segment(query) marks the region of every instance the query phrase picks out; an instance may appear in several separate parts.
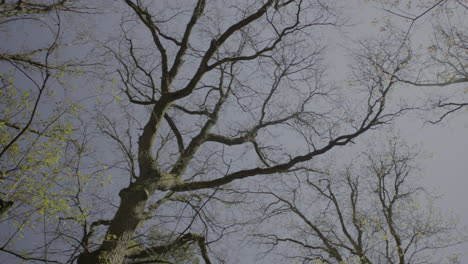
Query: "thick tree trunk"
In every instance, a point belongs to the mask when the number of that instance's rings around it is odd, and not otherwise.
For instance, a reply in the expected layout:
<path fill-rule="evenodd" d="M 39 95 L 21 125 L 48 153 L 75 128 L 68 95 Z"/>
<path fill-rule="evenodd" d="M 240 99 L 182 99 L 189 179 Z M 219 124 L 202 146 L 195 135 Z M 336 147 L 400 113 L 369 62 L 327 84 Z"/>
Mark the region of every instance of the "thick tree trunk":
<path fill-rule="evenodd" d="M 78 259 L 78 264 L 118 264 L 123 263 L 129 244 L 139 223 L 143 220 L 145 206 L 148 199 L 156 189 L 156 182 L 162 178 L 155 166 L 152 152 L 154 140 L 164 115 L 170 104 L 167 98 L 159 101 L 154 107 L 150 117 L 139 139 L 139 155 L 138 159 L 140 168 L 140 174 L 137 180 L 128 187 L 121 190 L 119 194 L 121 201 L 118 209 L 109 227 L 104 241 L 97 250 L 89 253 L 82 253 Z"/>
<path fill-rule="evenodd" d="M 96 263 L 115 264 L 122 263 L 125 257 L 129 243 L 132 240 L 135 230 L 142 219 L 146 202 L 149 195 L 147 190 L 143 188 L 143 185 L 134 184 L 127 188 L 122 190 L 119 194 L 121 198 L 121 202 L 118 210 L 109 228 L 106 236 L 100 248 L 96 251 L 86 254 L 81 255 L 78 259 L 78 264 L 92 264 Z"/>

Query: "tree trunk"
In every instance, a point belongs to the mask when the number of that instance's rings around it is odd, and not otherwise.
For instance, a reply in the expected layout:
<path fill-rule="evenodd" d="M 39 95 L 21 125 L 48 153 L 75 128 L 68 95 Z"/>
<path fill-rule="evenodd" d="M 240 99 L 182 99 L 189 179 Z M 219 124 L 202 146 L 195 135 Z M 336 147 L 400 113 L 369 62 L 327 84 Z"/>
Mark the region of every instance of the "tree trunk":
<path fill-rule="evenodd" d="M 104 241 L 99 249 L 93 252 L 82 254 L 78 259 L 78 264 L 92 264 L 96 263 L 109 264 L 118 264 L 123 262 L 130 242 L 132 240 L 135 230 L 142 219 L 146 202 L 149 196 L 148 191 L 144 188 L 142 184 L 132 184 L 131 186 L 122 190 L 119 194 L 121 200 L 119 208 L 109 228 Z"/>

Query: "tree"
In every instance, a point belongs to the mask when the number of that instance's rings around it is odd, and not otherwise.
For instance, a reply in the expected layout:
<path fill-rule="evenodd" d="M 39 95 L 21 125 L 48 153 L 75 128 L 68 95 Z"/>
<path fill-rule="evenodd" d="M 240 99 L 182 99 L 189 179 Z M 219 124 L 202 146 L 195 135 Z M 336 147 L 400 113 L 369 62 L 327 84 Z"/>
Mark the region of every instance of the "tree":
<path fill-rule="evenodd" d="M 412 58 L 410 44 L 399 35 L 398 43 L 382 40 L 365 43 L 354 52 L 352 85 L 338 88 L 326 69 L 325 28 L 337 29 L 346 24 L 336 2 L 315 0 L 213 1 L 198 0 L 188 3 L 184 0 L 156 1 L 124 0 L 115 3 L 118 16 L 122 16 L 117 37 L 113 29 L 106 28 L 110 41 L 92 42 L 99 47 L 92 54 L 103 61 L 85 76 L 91 79 L 99 92 L 112 90 L 98 99 L 99 106 L 86 106 L 87 113 L 76 116 L 72 123 L 83 130 L 74 130 L 74 136 L 63 140 L 64 155 L 53 160 L 60 168 L 55 175 L 66 179 L 48 190 L 47 194 L 66 190 L 65 203 L 75 211 L 71 214 L 61 211 L 53 221 L 41 228 L 44 242 L 29 254 L 19 254 L 12 244 L 15 231 L 0 249 L 25 261 L 59 263 L 190 263 L 202 260 L 206 263 L 223 262 L 223 255 L 214 250 L 216 243 L 248 222 L 228 219 L 227 205 L 245 205 L 241 189 L 258 181 L 271 182 L 275 179 L 293 180 L 296 175 L 312 170 L 319 158 L 341 147 L 356 142 L 363 135 L 392 123 L 397 117 L 414 108 L 397 102 L 391 94 L 406 72 Z M 38 120 L 33 111 L 26 111 L 24 116 L 8 119 L 10 133 L 21 131 L 19 146 L 28 149 L 28 141 L 22 136 L 40 134 L 41 138 L 56 138 L 49 128 L 43 131 L 32 123 L 26 126 L 24 120 Z M 76 1 L 51 1 L 49 5 L 17 1 L 18 9 L 40 16 L 47 14 L 57 15 L 75 8 Z M 45 72 L 47 88 L 53 74 L 63 72 L 48 60 L 37 65 L 38 73 Z M 50 168 L 39 162 L 31 181 L 38 183 Z M 111 16 L 99 14 L 102 24 L 112 21 Z M 110 183 L 103 188 L 89 186 L 104 180 Z M 33 52 L 22 53 L 31 59 L 38 54 Z M 8 12 L 16 12 L 16 7 L 8 6 Z M 16 103 L 11 109 L 21 112 Z M 113 182 L 106 178 L 112 173 Z M 105 12 L 114 12 L 112 7 Z"/>
<path fill-rule="evenodd" d="M 449 115 L 468 106 L 466 98 L 467 91 L 464 84 L 468 83 L 467 59 L 467 38 L 468 30 L 466 20 L 468 7 L 465 2 L 456 0 L 426 1 L 413 0 L 401 1 L 380 1 L 376 1 L 381 8 L 387 12 L 388 16 L 380 20 L 381 30 L 385 31 L 384 38 L 390 38 L 411 50 L 411 57 L 405 70 L 396 75 L 396 80 L 404 86 L 425 87 L 429 94 L 428 105 L 422 110 L 435 110 L 436 118 L 429 121 L 434 124 L 440 122 Z M 433 38 L 427 39 L 421 35 L 421 31 L 426 31 L 431 33 Z M 399 35 L 396 40 L 390 35 Z"/>
<path fill-rule="evenodd" d="M 456 221 L 438 210 L 433 204 L 435 196 L 426 191 L 417 183 L 418 169 L 415 162 L 418 157 L 409 147 L 396 139 L 391 139 L 382 150 L 376 152 L 375 147 L 354 160 L 353 164 L 343 169 L 336 169 L 332 166 L 329 170 L 304 173 L 296 178 L 298 182 L 289 185 L 291 189 L 283 194 L 271 191 L 256 192 L 252 195 L 261 194 L 271 198 L 262 211 L 262 225 L 266 230 L 276 222 L 277 218 L 287 218 L 291 227 L 286 234 L 270 231 L 264 231 L 254 235 L 270 250 L 278 250 L 284 257 L 303 263 L 359 263 L 363 264 L 378 263 L 455 263 L 456 255 L 445 257 L 444 249 L 466 242 L 466 236 L 458 231 Z"/>
<path fill-rule="evenodd" d="M 72 11 L 74 12 L 87 10 L 82 7 L 78 7 L 72 0 L 50 1 L 8 1 L 3 0 L 0 4 L 0 19 L 9 19 L 32 15 L 43 14 L 48 14 L 52 13 L 56 11 Z"/>
<path fill-rule="evenodd" d="M 73 89 L 67 81 L 70 76 L 76 76 L 85 69 L 83 63 L 60 56 L 60 49 L 72 44 L 65 42 L 73 38 L 67 34 L 64 38 L 61 11 L 78 12 L 78 6 L 70 1 L 57 2 L 53 1 L 28 2 L 22 1 L 1 1 L 0 6 L 0 28 L 2 32 L 2 44 L 0 48 L 0 179 L 0 212 L 2 231 L 0 238 L 0 253 L 27 261 L 47 261 L 47 249 L 50 245 L 45 231 L 60 218 L 83 219 L 83 214 L 76 205 L 78 194 L 83 191 L 84 182 L 91 177 L 83 173 L 80 167 L 82 160 L 90 154 L 87 137 L 83 134 L 85 127 L 80 125 L 78 115 L 80 107 L 74 99 L 66 98 L 66 93 Z M 38 249 L 23 248 L 19 250 L 16 241 L 26 233 L 30 235 L 35 230 L 42 230 L 44 234 L 44 247 Z M 11 30 L 22 26 L 27 27 L 41 34 L 31 41 L 26 39 L 22 42 L 9 34 Z"/>
<path fill-rule="evenodd" d="M 362 134 L 390 122 L 407 109 L 402 108 L 386 110 L 386 98 L 396 79 L 383 77 L 383 73 L 366 66 L 367 72 L 362 71 L 361 92 L 355 99 L 361 99 L 363 103 L 346 108 L 337 91 L 326 85 L 321 57 L 322 47 L 314 45 L 313 30 L 325 26 L 337 26 L 342 23 L 332 7 L 319 1 L 268 1 L 233 5 L 199 0 L 187 11 L 186 3 L 178 2 L 152 4 L 126 0 L 126 4 L 134 14 L 122 22 L 123 37 L 117 45 L 107 44 L 107 53 L 113 56 L 118 66 L 116 72 L 122 91 L 113 95 L 126 107 L 125 113 L 132 113 L 136 124 L 143 123 L 140 134 L 135 126 L 125 130 L 111 130 L 107 132 L 122 150 L 128 165 L 130 184 L 119 191 L 120 201 L 117 211 L 111 219 L 103 241 L 85 249 L 78 259 L 78 263 L 122 263 L 126 259 L 134 259 L 139 256 L 126 254 L 139 227 L 158 220 L 150 217 L 164 202 L 180 200 L 179 192 L 189 196 L 214 197 L 206 192 L 221 192 L 226 185 L 247 181 L 252 177 L 267 177 L 280 173 L 285 177 L 306 166 L 308 161 L 337 147 L 346 145 Z M 386 71 L 395 73 L 401 70 L 407 58 L 403 55 L 390 62 L 380 60 Z M 186 234 L 192 223 L 164 248 L 170 248 L 190 236 L 192 241 L 197 237 Z M 289 146 L 289 138 L 303 138 L 299 146 Z M 155 249 L 140 245 L 146 253 Z M 111 117 L 106 117 L 106 124 L 114 122 Z M 132 137 L 139 137 L 135 145 Z M 139 106 L 144 112 L 130 106 Z M 200 246 L 201 254 L 207 251 Z M 119 127 L 116 122 L 109 127 Z M 147 203 L 156 199 L 155 205 Z M 186 21 L 183 27 L 178 21 Z"/>

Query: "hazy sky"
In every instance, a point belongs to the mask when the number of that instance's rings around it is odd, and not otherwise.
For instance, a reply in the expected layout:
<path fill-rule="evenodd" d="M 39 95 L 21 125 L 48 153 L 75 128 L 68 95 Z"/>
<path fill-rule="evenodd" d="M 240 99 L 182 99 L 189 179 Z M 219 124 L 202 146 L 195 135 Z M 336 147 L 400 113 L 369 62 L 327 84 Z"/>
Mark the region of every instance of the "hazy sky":
<path fill-rule="evenodd" d="M 397 127 L 402 136 L 411 144 L 415 144 L 420 145 L 422 150 L 427 152 L 428 158 L 422 161 L 424 173 L 424 179 L 423 183 L 429 188 L 438 189 L 443 196 L 440 201 L 440 205 L 446 209 L 452 209 L 458 213 L 461 217 L 462 223 L 468 226 L 468 193 L 466 189 L 468 185 L 468 113 L 465 109 L 451 116 L 438 125 L 432 125 L 426 122 L 426 120 L 414 115 L 408 117 L 402 118 L 396 122 Z M 350 2 L 348 11 L 352 22 L 357 23 L 355 34 L 365 36 L 378 30 L 370 24 L 372 20 L 382 18 L 382 10 L 374 8 L 369 8 L 368 5 L 362 5 L 362 1 L 355 0 Z M 430 40 L 432 32 L 429 29 L 429 23 L 425 20 L 421 20 L 414 26 L 413 31 L 417 37 L 413 42 L 424 42 Z M 405 92 L 416 96 L 429 89 L 427 88 L 418 88 L 407 85 Z M 445 87 L 436 89 L 448 89 L 450 92 L 450 88 Z"/>
<path fill-rule="evenodd" d="M 398 119 L 396 129 L 408 143 L 418 145 L 428 156 L 421 161 L 423 172 L 422 184 L 428 189 L 443 195 L 440 199 L 439 204 L 444 211 L 454 213 L 460 216 L 461 224 L 468 226 L 468 111 L 460 111 L 438 125 L 429 125 L 415 115 Z M 370 24 L 374 18 L 379 18 L 383 14 L 381 10 L 371 8 L 367 5 L 362 5 L 363 1 L 353 0 L 346 3 L 346 15 L 350 16 L 350 24 L 356 24 L 352 27 L 346 28 L 341 31 L 336 31 L 328 37 L 332 43 L 329 47 L 329 62 L 333 73 L 343 73 L 351 60 L 345 55 L 344 45 L 346 41 L 372 35 L 377 29 Z M 12 40 L 18 38 L 36 38 L 35 33 L 30 29 L 20 27 L 8 32 L 12 37 L 7 45 L 15 45 Z M 95 33 L 104 32 L 110 25 L 112 21 L 119 22 L 115 16 L 103 15 L 101 19 L 105 20 L 105 23 L 96 23 Z M 429 39 L 430 32 L 423 27 L 417 28 L 421 41 Z M 413 87 L 408 87 L 405 93 L 417 95 L 422 91 Z M 338 81 L 344 81 L 345 76 L 337 76 Z M 468 255 L 462 260 L 468 263 Z"/>

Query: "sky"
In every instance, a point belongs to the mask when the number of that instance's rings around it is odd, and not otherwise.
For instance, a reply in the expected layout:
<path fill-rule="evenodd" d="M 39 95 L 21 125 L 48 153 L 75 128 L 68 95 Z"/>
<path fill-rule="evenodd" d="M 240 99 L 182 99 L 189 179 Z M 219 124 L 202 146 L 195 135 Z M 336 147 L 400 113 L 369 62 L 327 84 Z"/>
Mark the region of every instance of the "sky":
<path fill-rule="evenodd" d="M 440 202 L 440 206 L 446 209 L 451 209 L 461 216 L 461 223 L 468 224 L 468 194 L 463 186 L 468 186 L 468 116 L 465 108 L 438 125 L 431 125 L 427 119 L 434 120 L 434 115 L 426 115 L 419 113 L 419 115 L 411 115 L 400 120 L 396 123 L 399 131 L 404 138 L 412 144 L 419 145 L 423 151 L 427 153 L 428 158 L 422 161 L 424 184 L 429 189 L 433 188 L 442 194 Z M 358 22 L 364 24 L 358 27 L 358 34 L 363 34 L 369 27 L 365 25 L 370 25 L 372 20 L 382 18 L 378 15 L 383 12 L 375 8 L 361 8 L 350 11 L 355 14 L 353 17 L 359 16 Z M 427 20 L 422 20 L 414 26 L 415 35 L 414 44 L 428 42 L 432 34 Z M 420 88 L 408 86 L 404 88 L 410 96 L 419 96 L 429 90 L 428 88 Z M 451 89 L 445 87 L 440 89 Z"/>
<path fill-rule="evenodd" d="M 421 162 L 422 166 L 422 175 L 421 182 L 426 189 L 435 194 L 441 194 L 438 204 L 444 212 L 455 214 L 459 216 L 461 225 L 468 225 L 468 193 L 465 188 L 468 184 L 468 114 L 464 111 L 460 111 L 437 125 L 428 124 L 424 118 L 414 114 L 399 119 L 396 125 L 396 130 L 408 143 L 419 146 L 425 154 Z M 351 61 L 343 47 L 351 40 L 369 36 L 376 34 L 377 28 L 370 23 L 376 18 L 380 19 L 383 14 L 381 10 L 367 5 L 362 5 L 363 1 L 354 0 L 346 3 L 344 13 L 350 17 L 349 23 L 355 26 L 336 31 L 328 36 L 331 43 L 328 47 L 327 59 L 334 74 L 346 72 L 346 68 Z M 110 28 L 115 27 L 112 23 L 118 21 L 115 16 L 108 14 L 103 16 L 95 23 L 96 27 L 93 31 L 96 38 Z M 16 38 L 30 38 L 40 40 L 35 34 L 33 29 L 27 28 L 17 28 L 8 32 L 10 40 L 7 45 L 14 47 Z M 418 31 L 419 41 L 424 42 L 429 39 L 430 31 L 422 26 L 416 27 Z M 418 96 L 421 92 L 420 88 L 409 87 L 403 92 L 411 96 Z M 338 76 L 336 81 L 344 83 L 347 76 Z M 78 56 L 73 50 L 67 50 L 69 56 Z M 76 96 L 84 98 L 88 95 L 78 92 Z M 468 262 L 468 256 L 461 261 Z M 89 83 L 82 80 L 83 84 L 89 85 Z M 250 252 L 246 255 L 255 254 Z"/>
<path fill-rule="evenodd" d="M 434 120 L 434 116 L 417 113 L 401 119 L 396 122 L 399 133 L 411 144 L 419 145 L 423 151 L 427 153 L 428 158 L 422 161 L 424 173 L 424 184 L 429 188 L 438 189 L 442 196 L 440 202 L 441 208 L 452 209 L 460 215 L 462 224 L 468 225 L 468 194 L 465 189 L 468 184 L 468 114 L 464 110 L 451 116 L 438 125 L 431 125 L 428 120 Z M 362 5 L 362 1 L 350 1 L 347 12 L 354 22 L 358 25 L 352 34 L 356 34 L 357 38 L 374 34 L 378 31 L 378 27 L 372 26 L 371 21 L 382 18 L 383 13 L 380 9 L 366 5 Z M 422 20 L 414 26 L 416 38 L 412 42 L 428 42 L 431 37 L 430 25 L 427 20 Z M 407 86 L 403 92 L 411 96 L 419 96 L 429 90 L 428 88 L 420 88 Z M 342 63 L 343 55 L 339 55 L 333 59 L 337 66 Z M 451 89 L 443 87 L 439 89 Z"/>

